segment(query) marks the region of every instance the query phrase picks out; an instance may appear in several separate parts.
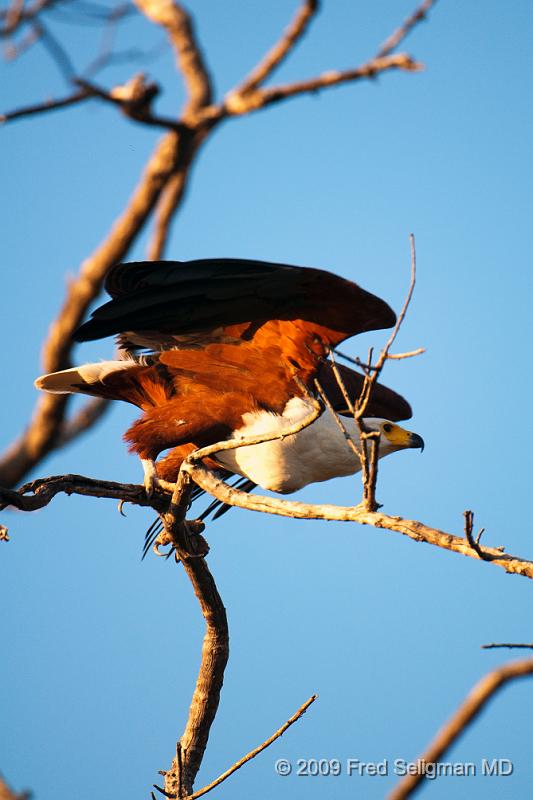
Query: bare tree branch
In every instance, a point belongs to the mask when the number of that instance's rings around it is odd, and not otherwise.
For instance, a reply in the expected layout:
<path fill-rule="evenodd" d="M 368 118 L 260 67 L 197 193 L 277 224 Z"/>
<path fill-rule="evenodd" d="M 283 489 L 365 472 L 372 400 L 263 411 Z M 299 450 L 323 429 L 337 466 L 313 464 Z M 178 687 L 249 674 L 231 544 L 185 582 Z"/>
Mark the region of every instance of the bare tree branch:
<path fill-rule="evenodd" d="M 195 38 L 192 20 L 181 5 L 173 0 L 135 0 L 137 7 L 153 22 L 165 28 L 176 54 L 179 69 L 184 79 L 188 94 L 188 101 L 181 113 L 184 121 L 190 114 L 211 103 L 212 93 L 210 77 L 201 52 Z"/>
<path fill-rule="evenodd" d="M 522 649 L 533 649 L 533 644 L 527 643 L 491 643 L 480 646 L 483 649 L 508 648 L 511 649 L 515 648 Z"/>
<path fill-rule="evenodd" d="M 82 102 L 88 99 L 94 95 L 85 89 L 79 89 L 79 90 L 63 98 L 57 99 L 51 99 L 43 102 L 30 105 L 0 114 L 0 125 L 20 118 L 62 109 L 68 106 Z"/>
<path fill-rule="evenodd" d="M 184 462 L 183 469 L 197 485 L 216 498 L 229 505 L 254 511 L 299 519 L 317 519 L 346 522 L 355 522 L 381 529 L 398 532 L 417 542 L 425 542 L 449 551 L 479 560 L 479 556 L 462 536 L 457 536 L 426 525 L 421 522 L 364 510 L 361 506 L 339 506 L 328 504 L 315 505 L 257 495 L 250 495 L 226 484 L 207 468 L 194 461 L 200 451 L 196 451 Z M 168 508 L 169 495 L 156 493 L 148 500 L 143 486 L 93 480 L 76 474 L 39 479 L 26 484 L 16 491 L 0 487 L 0 503 L 5 507 L 11 505 L 22 511 L 32 511 L 47 505 L 57 493 L 78 494 L 119 499 L 139 505 L 150 506 L 161 512 Z M 486 562 L 502 567 L 507 573 L 533 578 L 533 562 L 503 552 L 496 548 L 485 547 Z M 250 440 L 261 437 L 251 437 L 239 443 L 224 441 L 205 449 L 214 452 L 237 446 L 246 446 Z"/>
<path fill-rule="evenodd" d="M 286 722 L 269 738 L 234 764 L 215 780 L 190 796 L 187 800 L 196 800 L 218 786 L 234 773 L 248 762 L 254 758 L 284 734 L 287 729 L 300 719 L 310 706 L 317 698 L 316 694 L 308 699 L 295 713 L 290 719 Z"/>
<path fill-rule="evenodd" d="M 0 800 L 30 800 L 31 796 L 31 793 L 27 791 L 19 792 L 14 792 L 0 775 Z"/>
<path fill-rule="evenodd" d="M 286 517 L 302 519 L 318 519 L 347 522 L 352 521 L 382 529 L 398 532 L 418 542 L 424 542 L 471 558 L 480 559 L 462 536 L 458 536 L 430 527 L 419 521 L 367 511 L 359 505 L 346 507 L 327 504 L 316 505 L 278 499 L 254 494 L 250 495 L 226 484 L 205 467 L 187 460 L 182 467 L 200 487 L 226 504 L 255 511 L 267 512 Z M 533 578 L 533 562 L 503 553 L 498 549 L 485 547 L 484 552 L 488 557 L 487 562 L 499 566 L 509 573 Z"/>
<path fill-rule="evenodd" d="M 375 78 L 378 74 L 392 70 L 399 70 L 411 72 L 417 72 L 423 70 L 423 65 L 407 54 L 401 53 L 374 59 L 359 67 L 342 71 L 330 71 L 310 79 L 270 88 L 257 90 L 244 96 L 232 91 L 225 99 L 224 110 L 227 115 L 241 115 L 265 108 L 270 105 L 292 97 L 310 93 L 314 93 L 331 87 L 354 82 L 363 79 Z"/>
<path fill-rule="evenodd" d="M 305 33 L 311 20 L 318 9 L 319 5 L 318 0 L 305 0 L 281 38 L 264 57 L 243 82 L 236 90 L 237 94 L 244 95 L 257 89 L 272 73 L 292 51 L 297 43 Z"/>
<path fill-rule="evenodd" d="M 170 233 L 171 224 L 173 220 L 175 213 L 183 198 L 186 186 L 186 175 L 183 173 L 179 173 L 169 179 L 156 207 L 154 229 L 148 251 L 148 258 L 151 260 L 157 260 L 162 258 L 164 254 Z"/>
<path fill-rule="evenodd" d="M 172 216 L 182 200 L 190 164 L 199 145 L 221 120 L 228 115 L 243 114 L 296 95 L 363 78 L 368 78 L 388 69 L 417 69 L 421 66 L 404 54 L 375 59 L 354 70 L 327 73 L 311 80 L 276 88 L 249 92 L 244 97 L 235 91 L 224 104 L 208 107 L 211 97 L 210 80 L 192 31 L 190 20 L 180 5 L 169 0 L 138 0 L 139 7 L 153 21 L 163 26 L 171 38 L 179 57 L 179 63 L 188 87 L 189 99 L 180 122 L 153 116 L 146 104 L 137 105 L 120 94 L 119 87 L 107 92 L 85 82 L 84 89 L 69 97 L 13 111 L 0 118 L 3 122 L 73 105 L 95 95 L 118 106 L 130 117 L 146 124 L 175 128 L 156 149 L 146 168 L 145 174 L 131 201 L 100 248 L 84 263 L 80 276 L 70 287 L 67 298 L 58 318 L 53 324 L 45 350 L 45 369 L 51 371 L 68 368 L 72 333 L 91 302 L 99 291 L 106 272 L 113 263 L 123 258 L 154 208 L 158 207 L 157 221 L 149 255 L 156 257 L 163 252 Z M 63 421 L 67 401 L 63 396 L 49 396 L 40 399 L 28 428 L 24 434 L 7 449 L 0 461 L 0 484 L 14 485 L 53 448 Z M 279 46 L 278 53 L 287 54 L 305 28 L 306 10 L 291 30 L 300 32 L 293 38 L 285 36 Z M 46 4 L 41 1 L 31 7 L 36 12 Z M 269 59 L 274 68 L 276 59 Z M 133 86 L 131 81 L 123 89 Z"/>
<path fill-rule="evenodd" d="M 438 733 L 433 741 L 426 750 L 417 760 L 421 768 L 416 774 L 409 774 L 400 781 L 388 796 L 388 800 L 404 800 L 412 795 L 425 778 L 425 765 L 435 765 L 450 747 L 464 732 L 477 716 L 491 698 L 508 682 L 523 677 L 533 675 L 533 659 L 528 659 L 507 664 L 487 674 L 474 687 L 456 712 Z"/>
<path fill-rule="evenodd" d="M 9 37 L 24 23 L 31 21 L 46 8 L 50 8 L 58 0 L 37 0 L 32 4 L 24 5 L 24 0 L 13 0 L 9 8 L 0 11 L 0 18 L 4 19 L 4 25 L 0 27 L 0 37 Z"/>
<path fill-rule="evenodd" d="M 57 67 L 68 86 L 76 73 L 72 60 L 67 52 L 57 39 L 43 23 L 41 19 L 36 19 L 32 24 L 37 33 L 39 39 L 46 49 Z"/>
<path fill-rule="evenodd" d="M 383 44 L 377 52 L 377 57 L 383 57 L 389 55 L 406 37 L 417 24 L 425 19 L 428 13 L 435 4 L 437 0 L 424 0 L 420 6 L 411 14 L 397 30 L 393 32 Z"/>
<path fill-rule="evenodd" d="M 470 547 L 475 551 L 482 560 L 485 560 L 485 556 L 483 548 L 479 545 L 479 540 L 484 531 L 483 527 L 475 540 L 473 536 L 473 529 L 474 513 L 470 510 L 466 510 L 462 513 L 465 519 L 465 535 Z"/>
<path fill-rule="evenodd" d="M 64 421 L 59 433 L 56 443 L 56 448 L 63 447 L 82 433 L 90 429 L 110 408 L 110 401 L 103 398 L 90 398 L 83 407 L 70 419 Z"/>
<path fill-rule="evenodd" d="M 160 127 L 178 132 L 184 132 L 183 124 L 173 119 L 154 115 L 151 111 L 151 102 L 159 92 L 159 87 L 153 83 L 146 83 L 143 74 L 139 74 L 122 86 L 116 87 L 109 92 L 93 83 L 81 78 L 74 79 L 74 83 L 82 88 L 90 95 L 120 108 L 124 115 L 133 120 L 151 126 Z"/>
<path fill-rule="evenodd" d="M 100 290 L 106 273 L 110 266 L 124 258 L 129 248 L 143 227 L 170 175 L 180 167 L 180 155 L 186 144 L 185 136 L 170 132 L 160 141 L 148 163 L 142 178 L 125 210 L 115 223 L 106 239 L 82 265 L 78 278 L 70 284 L 62 309 L 52 325 L 43 349 L 43 369 L 48 372 L 69 368 L 73 333 L 83 319 L 89 305 Z M 9 447 L 0 461 L 0 484 L 10 486 L 15 484 L 53 448 L 62 424 L 68 396 L 47 394 L 40 397 L 30 424 L 22 436 Z"/>
<path fill-rule="evenodd" d="M 198 557 L 182 558 L 182 562 L 199 602 L 206 626 L 202 650 L 202 660 L 185 730 L 180 740 L 178 751 L 169 771 L 165 777 L 165 790 L 180 797 L 180 787 L 182 793 L 190 794 L 206 748 L 210 730 L 218 708 L 225 667 L 229 656 L 229 636 L 226 612 L 215 583 L 204 558 Z"/>

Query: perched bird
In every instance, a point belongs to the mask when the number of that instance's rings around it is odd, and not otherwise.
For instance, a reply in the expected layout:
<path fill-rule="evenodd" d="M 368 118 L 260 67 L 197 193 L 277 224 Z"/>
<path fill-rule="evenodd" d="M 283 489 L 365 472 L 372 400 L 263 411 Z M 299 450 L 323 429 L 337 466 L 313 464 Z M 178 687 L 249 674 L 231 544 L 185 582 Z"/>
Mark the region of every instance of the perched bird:
<path fill-rule="evenodd" d="M 112 299 L 94 311 L 91 318 L 76 331 L 75 340 L 82 342 L 116 334 L 122 358 L 84 365 L 37 378 L 36 387 L 52 393 L 80 393 L 133 403 L 144 412 L 123 437 L 142 460 L 147 490 L 151 492 L 159 479 L 174 481 L 184 458 L 195 449 L 227 439 L 280 431 L 308 417 L 313 409 L 317 377 L 333 408 L 341 415 L 349 412 L 326 356 L 344 339 L 362 332 L 394 326 L 395 314 L 384 301 L 344 278 L 319 269 L 237 259 L 208 259 L 185 262 L 143 262 L 115 265 L 108 274 L 105 287 Z M 247 489 L 254 485 L 280 493 L 294 492 L 307 484 L 357 472 L 361 466 L 326 405 L 318 419 L 295 435 L 215 454 L 208 465 L 245 478 Z M 411 416 L 411 406 L 396 393 L 377 383 L 364 420 L 367 429 L 380 431 L 379 458 L 404 448 L 423 448 L 423 439 L 395 423 Z M 363 376 L 343 366 L 342 375 L 352 399 L 360 394 Z M 360 434 L 352 417 L 344 416 L 344 425 L 357 444 Z M 157 455 L 170 448 L 170 452 L 156 463 Z"/>

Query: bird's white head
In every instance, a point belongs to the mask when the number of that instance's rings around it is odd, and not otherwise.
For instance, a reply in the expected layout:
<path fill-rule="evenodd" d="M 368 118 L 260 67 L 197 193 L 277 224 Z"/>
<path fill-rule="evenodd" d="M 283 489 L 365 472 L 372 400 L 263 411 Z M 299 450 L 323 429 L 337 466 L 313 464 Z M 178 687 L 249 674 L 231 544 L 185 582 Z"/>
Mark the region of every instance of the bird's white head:
<path fill-rule="evenodd" d="M 415 448 L 424 449 L 424 441 L 421 436 L 416 433 L 412 432 L 389 420 L 378 418 L 364 418 L 364 424 L 367 429 L 373 431 L 378 431 L 380 434 L 379 456 L 382 457 L 398 450 L 410 448 Z"/>

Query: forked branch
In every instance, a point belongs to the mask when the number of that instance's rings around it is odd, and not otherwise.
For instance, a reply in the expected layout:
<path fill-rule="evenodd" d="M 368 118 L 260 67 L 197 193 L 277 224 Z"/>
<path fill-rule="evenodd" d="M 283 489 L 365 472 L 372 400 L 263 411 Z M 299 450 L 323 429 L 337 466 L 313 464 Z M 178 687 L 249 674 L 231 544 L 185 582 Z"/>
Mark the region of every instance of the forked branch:
<path fill-rule="evenodd" d="M 153 212 L 157 207 L 157 218 L 149 257 L 158 258 L 163 253 L 171 222 L 183 198 L 191 165 L 200 144 L 225 117 L 245 114 L 291 97 L 345 83 L 374 77 L 380 73 L 396 69 L 411 71 L 422 68 L 411 56 L 392 52 L 433 5 L 426 0 L 389 39 L 376 56 L 358 68 L 332 72 L 296 83 L 263 89 L 261 84 L 293 49 L 304 33 L 316 10 L 314 0 L 305 0 L 288 30 L 245 80 L 221 103 L 213 103 L 210 77 L 202 53 L 195 36 L 193 23 L 180 4 L 171 0 L 137 0 L 137 6 L 149 19 L 165 29 L 175 50 L 179 69 L 187 87 L 188 99 L 180 119 L 162 118 L 151 112 L 149 86 L 144 87 L 143 101 L 123 93 L 140 87 L 134 80 L 108 91 L 86 81 L 70 96 L 14 110 L 0 118 L 4 122 L 67 107 L 94 97 L 112 104 L 137 122 L 172 129 L 157 146 L 130 201 L 102 244 L 82 265 L 78 276 L 69 286 L 63 306 L 52 326 L 43 353 L 44 370 L 51 371 L 69 368 L 72 348 L 72 334 L 101 288 L 106 273 L 113 264 L 125 258 L 132 244 Z M 61 444 L 68 402 L 64 396 L 49 395 L 40 398 L 25 432 L 10 445 L 0 460 L 0 484 L 14 486 L 52 450 Z M 7 27 L 12 31 L 22 20 L 28 21 L 54 0 L 39 0 L 25 7 L 13 0 Z M 120 12 L 118 8 L 104 14 L 104 24 Z"/>

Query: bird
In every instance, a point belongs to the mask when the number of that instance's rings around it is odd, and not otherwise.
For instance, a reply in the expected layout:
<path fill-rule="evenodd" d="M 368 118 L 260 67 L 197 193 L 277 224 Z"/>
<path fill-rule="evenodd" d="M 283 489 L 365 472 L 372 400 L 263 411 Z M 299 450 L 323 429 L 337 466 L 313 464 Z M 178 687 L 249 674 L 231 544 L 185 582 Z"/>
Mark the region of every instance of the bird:
<path fill-rule="evenodd" d="M 328 356 L 344 340 L 359 333 L 393 327 L 397 317 L 386 302 L 355 283 L 322 269 L 238 258 L 207 258 L 188 261 L 145 261 L 115 264 L 106 276 L 105 289 L 110 296 L 73 335 L 78 343 L 116 335 L 120 357 L 43 375 L 35 380 L 36 388 L 53 393 L 78 393 L 131 403 L 141 409 L 142 414 L 123 435 L 131 451 L 139 456 L 144 470 L 144 484 L 149 494 L 157 489 L 159 481 L 175 481 L 184 459 L 197 448 L 251 435 L 280 433 L 279 439 L 215 453 L 203 463 L 227 476 L 241 476 L 247 489 L 257 486 L 285 495 L 312 483 L 355 473 L 361 469 L 359 458 L 348 446 L 334 414 L 342 415 L 345 431 L 359 444 L 359 429 L 348 409 Z M 423 438 L 397 424 L 413 415 L 409 403 L 393 390 L 376 383 L 364 420 L 365 429 L 380 432 L 378 458 L 406 448 L 424 448 Z M 364 381 L 362 374 L 339 364 L 339 370 L 351 398 L 358 398 Z M 283 431 L 309 417 L 318 400 L 321 412 L 314 422 L 295 434 L 283 437 Z M 317 379 L 329 403 L 324 404 L 317 390 Z"/>

